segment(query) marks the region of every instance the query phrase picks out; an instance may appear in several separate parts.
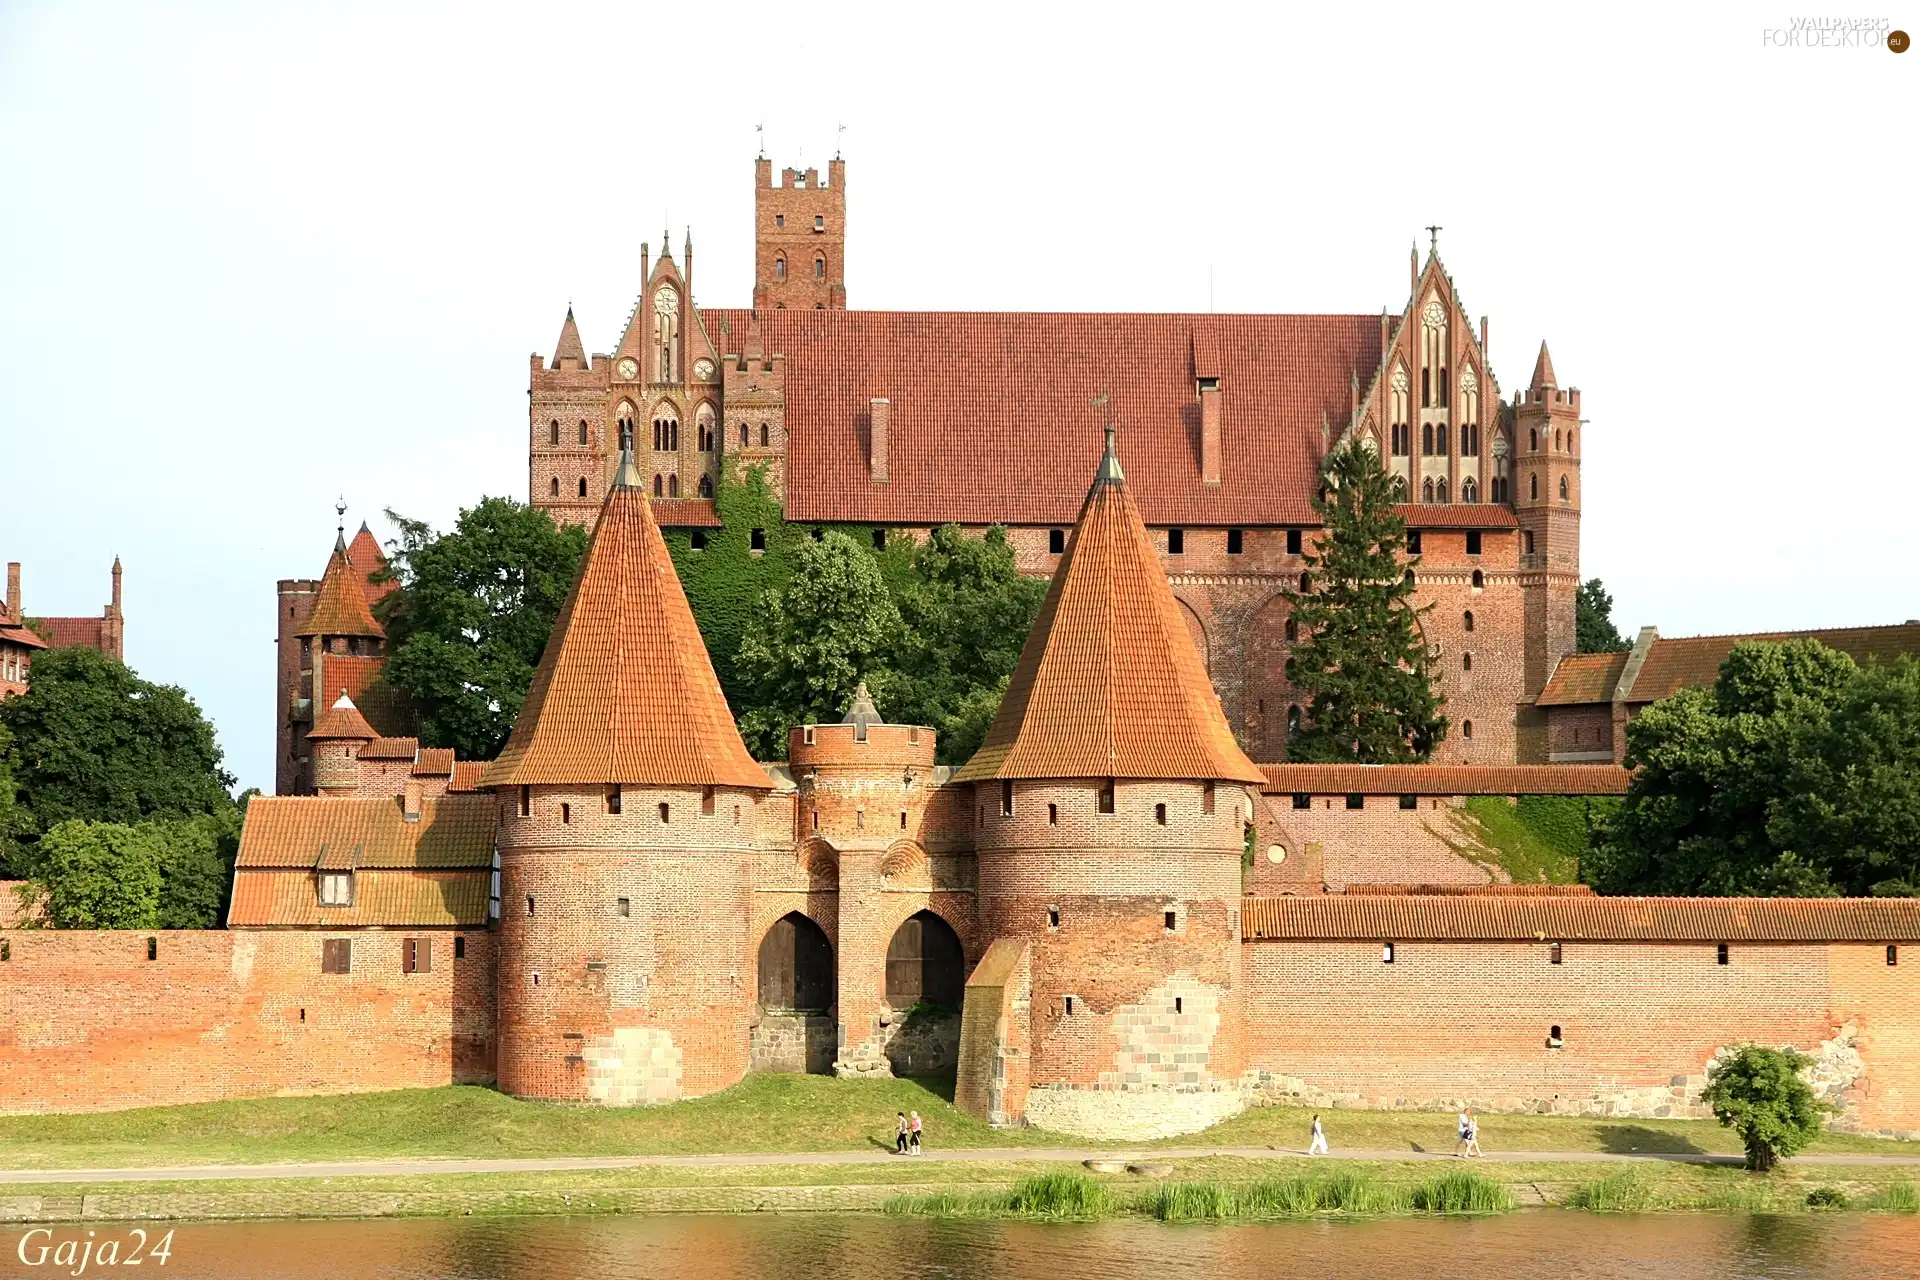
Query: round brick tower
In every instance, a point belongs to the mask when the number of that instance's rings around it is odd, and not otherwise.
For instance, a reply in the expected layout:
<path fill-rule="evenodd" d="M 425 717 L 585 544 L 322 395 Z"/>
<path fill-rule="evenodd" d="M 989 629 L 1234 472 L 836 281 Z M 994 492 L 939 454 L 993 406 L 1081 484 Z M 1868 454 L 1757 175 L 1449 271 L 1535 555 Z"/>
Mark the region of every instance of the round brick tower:
<path fill-rule="evenodd" d="M 1026 985 L 1026 1046 L 1019 1054 L 1029 1090 L 988 1109 L 1035 1125 L 1094 1136 L 1135 1138 L 1194 1131 L 1241 1108 L 1242 1043 L 1239 917 L 1243 839 L 1260 773 L 1234 742 L 1115 457 L 1110 430 L 1107 451 L 998 714 L 980 751 L 954 777 L 973 784 L 980 932 L 1005 959 L 980 968 L 1018 970 L 1007 987 Z M 973 1038 L 962 1038 L 961 1097 L 980 1098 L 993 1090 L 968 1083 L 985 1068 Z M 968 1027 L 975 1025 L 970 985 Z"/>
<path fill-rule="evenodd" d="M 306 735 L 311 746 L 315 789 L 321 795 L 351 795 L 358 791 L 360 783 L 359 753 L 378 735 L 343 688 L 337 699 Z"/>
<path fill-rule="evenodd" d="M 615 1105 L 663 1102 L 724 1088 L 747 1070 L 753 970 L 748 941 L 748 878 L 760 803 L 772 785 L 740 740 L 629 453 L 623 455 L 572 593 L 560 616 L 509 742 L 483 779 L 500 801 L 501 910 L 498 981 L 498 1083 L 517 1096 Z"/>
<path fill-rule="evenodd" d="M 904 916 L 924 907 L 924 897 L 902 891 L 918 887 L 927 869 L 921 838 L 934 771 L 936 736 L 932 728 L 884 723 L 863 682 L 841 723 L 804 725 L 789 732 L 789 762 L 797 786 L 796 837 L 800 846 L 830 847 L 837 872 L 837 921 L 823 921 L 837 941 L 833 1068 L 841 1076 L 867 1077 L 893 1074 L 886 1049 L 894 1012 L 887 999 L 889 945 Z"/>

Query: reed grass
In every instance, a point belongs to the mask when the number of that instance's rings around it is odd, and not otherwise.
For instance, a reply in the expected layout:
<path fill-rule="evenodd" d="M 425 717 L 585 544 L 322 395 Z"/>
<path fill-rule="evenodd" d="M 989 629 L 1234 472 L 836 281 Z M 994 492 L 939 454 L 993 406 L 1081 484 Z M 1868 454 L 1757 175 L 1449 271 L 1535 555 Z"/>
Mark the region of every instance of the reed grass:
<path fill-rule="evenodd" d="M 1866 1207 L 1883 1212 L 1920 1213 L 1920 1191 L 1914 1184 L 1906 1182 L 1895 1182 L 1884 1187 L 1868 1201 Z"/>
<path fill-rule="evenodd" d="M 1470 1170 L 1458 1170 L 1413 1187 L 1412 1207 L 1425 1212 L 1446 1214 L 1501 1213 L 1513 1210 L 1515 1206 L 1514 1194 L 1507 1185 Z"/>
<path fill-rule="evenodd" d="M 1595 1212 L 1618 1213 L 1647 1211 L 1660 1206 L 1661 1196 L 1650 1183 L 1630 1170 L 1587 1183 L 1575 1189 L 1566 1202 L 1569 1207 Z"/>
<path fill-rule="evenodd" d="M 1421 1213 L 1457 1214 L 1510 1212 L 1516 1205 L 1511 1191 L 1503 1184 L 1472 1171 L 1459 1170 L 1416 1184 L 1387 1182 L 1355 1170 L 1326 1177 L 1295 1177 L 1244 1183 L 1210 1180 L 1174 1180 L 1131 1195 L 1125 1185 L 1066 1172 L 1027 1178 L 1008 1191 L 894 1197 L 885 1202 L 883 1212 L 898 1216 L 935 1217 L 1000 1217 L 1077 1221 L 1139 1214 L 1169 1223 L 1201 1223 L 1302 1218 L 1331 1212 L 1373 1217 Z"/>

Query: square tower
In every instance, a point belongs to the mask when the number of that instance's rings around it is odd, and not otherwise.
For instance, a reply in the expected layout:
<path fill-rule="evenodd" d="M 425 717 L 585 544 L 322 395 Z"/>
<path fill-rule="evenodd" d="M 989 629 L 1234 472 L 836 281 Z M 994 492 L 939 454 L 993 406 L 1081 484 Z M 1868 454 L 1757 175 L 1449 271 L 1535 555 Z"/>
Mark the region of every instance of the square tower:
<path fill-rule="evenodd" d="M 829 163 L 829 181 L 822 186 L 817 169 L 783 171 L 779 185 L 774 185 L 771 161 L 763 156 L 756 160 L 755 213 L 756 222 L 755 309 L 847 309 L 844 275 L 845 211 L 845 164 L 837 157 Z"/>

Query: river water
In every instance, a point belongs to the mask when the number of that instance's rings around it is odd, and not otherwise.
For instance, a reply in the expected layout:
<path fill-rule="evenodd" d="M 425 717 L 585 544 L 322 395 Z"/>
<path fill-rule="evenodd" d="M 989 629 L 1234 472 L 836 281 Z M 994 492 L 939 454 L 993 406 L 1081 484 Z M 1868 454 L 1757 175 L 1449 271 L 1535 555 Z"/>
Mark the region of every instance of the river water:
<path fill-rule="evenodd" d="M 1253 1280 L 1266 1277 L 1363 1277 L 1367 1280 L 1483 1280 L 1658 1278 L 1662 1280 L 1867 1280 L 1920 1277 L 1920 1218 L 1844 1213 L 1779 1217 L 1732 1215 L 1603 1216 L 1563 1211 L 1534 1211 L 1487 1219 L 1308 1222 L 1252 1226 L 1170 1226 L 1143 1221 L 1055 1225 L 817 1215 L 537 1218 L 194 1224 L 174 1227 L 164 1263 L 149 1255 L 133 1277 L 232 1280 L 627 1280 L 765 1277 L 781 1280 L 1093 1280 L 1140 1276 L 1163 1280 Z M 41 1246 L 119 1240 L 122 1262 L 135 1243 L 132 1227 L 63 1227 L 27 1238 L 18 1226 L 1 1232 L 0 1277 L 72 1275 L 75 1265 L 57 1266 Z M 89 1265 L 81 1274 L 111 1278 L 129 1273 L 125 1267 Z M 166 1234 L 148 1225 L 149 1248 Z"/>

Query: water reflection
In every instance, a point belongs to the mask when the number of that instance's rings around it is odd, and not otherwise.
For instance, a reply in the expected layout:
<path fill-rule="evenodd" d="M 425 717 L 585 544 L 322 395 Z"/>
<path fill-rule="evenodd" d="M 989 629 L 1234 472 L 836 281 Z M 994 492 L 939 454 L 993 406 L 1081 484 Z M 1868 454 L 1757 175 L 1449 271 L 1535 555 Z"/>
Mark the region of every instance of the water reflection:
<path fill-rule="evenodd" d="M 1920 1276 L 1920 1223 L 1910 1218 L 1856 1215 L 1765 1217 L 1723 1215 L 1624 1217 L 1538 1211 L 1486 1220 L 1401 1220 L 1366 1223 L 1318 1221 L 1265 1226 L 1171 1227 L 1145 1222 L 1053 1226 L 804 1215 L 487 1219 L 186 1225 L 175 1228 L 171 1261 L 157 1276 L 222 1280 L 616 1280 L 733 1280 L 738 1277 L 808 1280 L 1103 1280 L 1119 1276 L 1261 1280 L 1267 1277 L 1365 1277 L 1369 1280 L 1475 1280 L 1549 1275 L 1561 1280 L 1659 1277 L 1663 1280 L 1862 1280 Z M 53 1266 L 22 1266 L 16 1247 L 23 1232 L 12 1227 L 1 1236 L 0 1276 L 52 1276 Z M 54 1240 L 93 1231 L 98 1240 L 115 1228 L 55 1228 Z"/>

